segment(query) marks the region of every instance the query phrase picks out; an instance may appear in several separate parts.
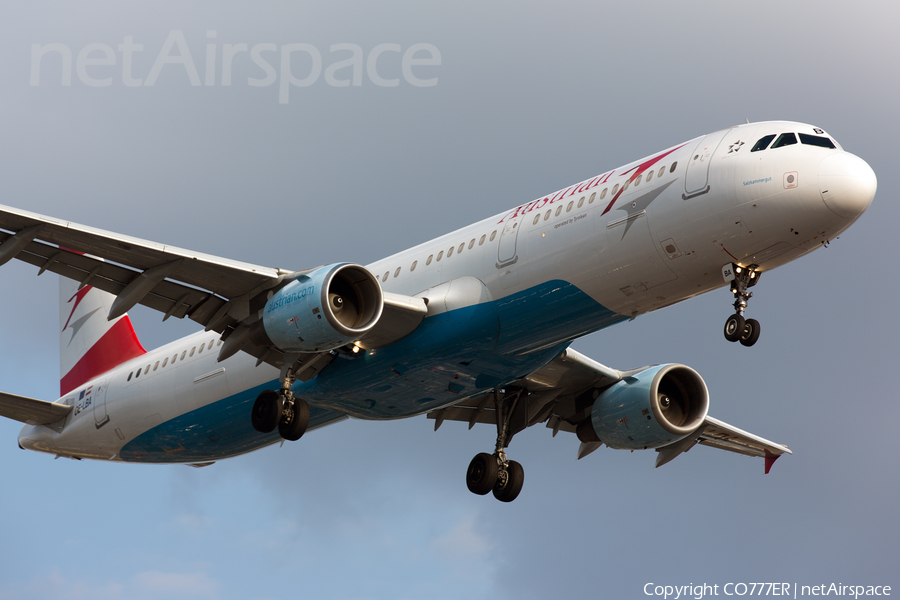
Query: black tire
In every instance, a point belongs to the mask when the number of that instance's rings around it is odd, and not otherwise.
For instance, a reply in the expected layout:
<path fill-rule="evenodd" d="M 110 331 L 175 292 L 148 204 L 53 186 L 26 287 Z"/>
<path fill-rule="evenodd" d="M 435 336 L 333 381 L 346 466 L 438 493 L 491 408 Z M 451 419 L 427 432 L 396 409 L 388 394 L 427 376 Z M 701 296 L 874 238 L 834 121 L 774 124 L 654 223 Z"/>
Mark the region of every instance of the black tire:
<path fill-rule="evenodd" d="M 282 401 L 280 395 L 276 392 L 272 390 L 265 390 L 257 398 L 253 406 L 251 414 L 251 422 L 254 429 L 259 432 L 264 433 L 271 433 L 278 425 L 282 410 Z"/>
<path fill-rule="evenodd" d="M 466 483 L 470 492 L 479 495 L 486 495 L 493 489 L 497 482 L 498 472 L 498 465 L 497 458 L 490 454 L 486 453 L 479 453 L 473 458 L 468 467 L 466 475 Z"/>
<path fill-rule="evenodd" d="M 726 339 L 731 342 L 736 342 L 740 339 L 745 327 L 745 322 L 744 317 L 738 314 L 735 314 L 728 317 L 724 327 L 724 335 Z"/>
<path fill-rule="evenodd" d="M 307 402 L 301 399 L 295 398 L 293 404 L 289 420 L 282 416 L 278 423 L 278 431 L 282 438 L 289 441 L 297 441 L 303 436 L 307 429 L 310 419 L 310 408 Z"/>
<path fill-rule="evenodd" d="M 523 486 L 524 480 L 524 469 L 517 461 L 509 461 L 507 469 L 507 477 L 506 484 L 500 487 L 499 482 L 493 489 L 493 494 L 496 499 L 503 502 L 511 502 L 517 498 Z"/>
<path fill-rule="evenodd" d="M 747 319 L 745 322 L 743 331 L 739 341 L 744 346 L 749 347 L 754 345 L 760 337 L 760 325 L 758 321 L 754 319 Z"/>

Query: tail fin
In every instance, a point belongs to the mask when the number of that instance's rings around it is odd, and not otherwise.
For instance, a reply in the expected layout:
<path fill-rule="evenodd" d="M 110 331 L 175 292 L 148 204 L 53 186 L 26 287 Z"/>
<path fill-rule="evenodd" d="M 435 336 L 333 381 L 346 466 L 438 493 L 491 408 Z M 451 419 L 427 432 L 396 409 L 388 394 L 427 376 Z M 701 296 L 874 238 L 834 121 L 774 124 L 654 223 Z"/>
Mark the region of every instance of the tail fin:
<path fill-rule="evenodd" d="M 127 314 L 108 322 L 107 316 L 115 298 L 112 294 L 87 286 L 80 289 L 78 282 L 60 277 L 60 392 L 62 396 L 86 382 L 124 362 L 146 353 L 139 341 Z"/>

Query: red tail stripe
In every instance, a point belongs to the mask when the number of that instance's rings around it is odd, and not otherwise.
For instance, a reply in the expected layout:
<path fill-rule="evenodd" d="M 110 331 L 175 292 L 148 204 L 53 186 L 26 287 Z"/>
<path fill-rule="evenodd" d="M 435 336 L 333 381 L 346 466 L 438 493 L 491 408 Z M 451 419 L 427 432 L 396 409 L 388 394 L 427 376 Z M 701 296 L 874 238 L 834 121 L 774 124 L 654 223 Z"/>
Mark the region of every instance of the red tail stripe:
<path fill-rule="evenodd" d="M 75 365 L 60 381 L 60 395 L 62 396 L 92 379 L 133 358 L 146 354 L 136 335 L 130 320 L 127 314 L 114 324 L 79 360 Z"/>

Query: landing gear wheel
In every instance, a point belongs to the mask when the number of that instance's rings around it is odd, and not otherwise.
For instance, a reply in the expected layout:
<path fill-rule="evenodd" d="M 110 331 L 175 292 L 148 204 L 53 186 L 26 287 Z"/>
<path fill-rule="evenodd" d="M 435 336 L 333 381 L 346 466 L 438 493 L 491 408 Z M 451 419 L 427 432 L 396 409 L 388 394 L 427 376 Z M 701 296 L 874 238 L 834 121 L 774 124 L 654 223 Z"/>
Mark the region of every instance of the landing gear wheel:
<path fill-rule="evenodd" d="M 493 488 L 493 494 L 496 499 L 503 502 L 512 502 L 520 494 L 524 481 L 524 471 L 522 466 L 516 461 L 509 461 L 508 463 L 505 483 L 501 484 L 499 480 Z"/>
<path fill-rule="evenodd" d="M 305 432 L 308 426 L 310 418 L 310 407 L 306 401 L 298 398 L 294 398 L 292 407 L 287 415 L 282 415 L 278 423 L 278 431 L 282 438 L 289 441 L 295 441 L 300 439 Z"/>
<path fill-rule="evenodd" d="M 746 320 L 739 340 L 742 345 L 748 347 L 753 346 L 759 338 L 760 332 L 760 325 L 758 321 L 753 319 Z"/>
<path fill-rule="evenodd" d="M 466 477 L 466 483 L 468 488 L 472 493 L 480 495 L 486 495 L 495 487 L 498 477 L 498 470 L 499 466 L 496 457 L 487 453 L 479 453 L 472 459 L 467 470 Z"/>
<path fill-rule="evenodd" d="M 745 329 L 745 321 L 742 315 L 738 314 L 735 314 L 728 317 L 724 327 L 724 335 L 727 340 L 731 342 L 736 342 L 741 339 L 741 337 Z"/>
<path fill-rule="evenodd" d="M 276 392 L 272 390 L 265 390 L 257 398 L 253 406 L 251 414 L 251 422 L 254 429 L 259 432 L 264 433 L 270 433 L 278 426 L 283 404 L 280 395 Z"/>

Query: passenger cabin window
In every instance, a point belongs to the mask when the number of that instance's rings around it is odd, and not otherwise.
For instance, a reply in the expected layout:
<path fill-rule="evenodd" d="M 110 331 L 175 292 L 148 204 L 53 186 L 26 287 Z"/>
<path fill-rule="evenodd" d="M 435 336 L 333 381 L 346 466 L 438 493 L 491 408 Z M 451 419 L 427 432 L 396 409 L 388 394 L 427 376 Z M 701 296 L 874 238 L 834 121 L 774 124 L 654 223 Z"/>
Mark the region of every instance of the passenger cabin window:
<path fill-rule="evenodd" d="M 574 201 L 570 201 L 567 206 L 566 211 L 566 212 L 570 212 L 573 207 L 574 203 Z"/>
<path fill-rule="evenodd" d="M 468 249 L 472 249 L 473 248 L 475 243 L 475 239 L 473 238 L 468 245 Z"/>
<path fill-rule="evenodd" d="M 134 374 L 133 373 L 129 373 L 129 375 L 127 379 L 127 381 L 131 381 Z"/>
<path fill-rule="evenodd" d="M 187 353 L 186 349 L 185 351 L 182 352 L 181 358 L 182 362 L 184 360 Z"/>
<path fill-rule="evenodd" d="M 383 274 L 382 281 L 383 282 L 385 282 L 389 276 L 389 271 L 387 271 Z"/>
<path fill-rule="evenodd" d="M 545 221 L 549 219 L 551 215 L 552 211 L 551 209 L 548 209 L 544 216 L 544 219 Z"/>
<path fill-rule="evenodd" d="M 800 141 L 802 144 L 822 147 L 826 148 L 835 149 L 836 147 L 832 141 L 826 137 L 815 136 L 802 133 L 799 133 Z"/>
<path fill-rule="evenodd" d="M 786 146 L 791 145 L 797 144 L 796 136 L 792 133 L 782 133 L 778 138 L 771 147 L 773 149 Z"/>
<path fill-rule="evenodd" d="M 605 198 L 607 194 L 608 188 L 604 188 L 601 193 L 600 196 L 600 198 L 601 200 Z"/>
<path fill-rule="evenodd" d="M 207 348 L 207 349 L 211 350 L 213 347 L 215 340 L 211 340 L 208 345 Z"/>
<path fill-rule="evenodd" d="M 144 372 L 145 375 L 148 374 L 150 369 L 150 365 L 149 364 L 145 367 Z"/>
<path fill-rule="evenodd" d="M 190 352 L 189 357 L 192 357 L 195 353 L 196 347 L 192 347 L 192 348 Z"/>
<path fill-rule="evenodd" d="M 589 204 L 593 203 L 596 197 L 596 192 L 594 192 L 590 197 L 588 202 Z"/>
<path fill-rule="evenodd" d="M 581 197 L 578 202 L 578 208 L 580 208 L 582 207 L 584 203 L 585 197 Z"/>
<path fill-rule="evenodd" d="M 417 261 L 414 261 L 411 265 L 410 270 L 411 272 L 414 271 L 417 265 Z"/>
<path fill-rule="evenodd" d="M 650 171 L 648 171 L 647 174 L 646 181 L 648 182 L 652 179 L 653 175 L 654 174 L 652 170 Z"/>
<path fill-rule="evenodd" d="M 457 250 L 457 253 L 461 253 L 463 250 L 465 246 L 465 244 L 464 242 L 460 244 Z"/>
<path fill-rule="evenodd" d="M 169 360 L 168 357 L 166 357 L 163 362 L 162 365 L 163 368 L 165 368 L 168 363 Z"/>
<path fill-rule="evenodd" d="M 752 147 L 751 152 L 755 152 L 765 150 L 776 136 L 776 134 L 771 134 L 763 137 Z"/>
<path fill-rule="evenodd" d="M 611 193 L 614 195 L 616 194 L 619 188 L 619 184 L 616 184 L 612 189 Z"/>
<path fill-rule="evenodd" d="M 433 254 L 431 255 L 429 255 L 426 261 L 426 266 L 430 265 L 433 259 Z"/>
<path fill-rule="evenodd" d="M 205 344 L 201 344 L 199 347 L 198 353 L 202 353 L 205 347 Z"/>
<path fill-rule="evenodd" d="M 537 225 L 540 219 L 540 214 L 537 214 L 534 219 L 533 221 L 533 225 Z"/>
<path fill-rule="evenodd" d="M 160 364 L 159 360 L 158 362 L 157 360 L 153 367 L 153 371 L 156 371 L 158 368 Z"/>
<path fill-rule="evenodd" d="M 670 173 L 674 173 L 675 169 L 676 171 L 677 164 L 677 160 L 675 163 L 674 161 L 669 170 Z"/>
<path fill-rule="evenodd" d="M 496 234 L 496 230 L 494 230 L 490 235 L 489 241 L 493 241 L 495 238 Z"/>
<path fill-rule="evenodd" d="M 394 273 L 394 278 L 398 277 L 401 271 L 401 267 L 397 267 Z"/>
<path fill-rule="evenodd" d="M 443 250 L 439 252 L 437 256 L 437 261 L 441 261 L 441 260 L 443 256 L 444 252 Z"/>
<path fill-rule="evenodd" d="M 480 239 L 479 241 L 479 245 L 482 245 L 484 242 L 486 238 L 486 234 L 483 234 Z"/>
<path fill-rule="evenodd" d="M 657 177 L 661 177 L 664 175 L 665 171 L 665 166 L 661 166 L 659 170 L 657 176 Z"/>
<path fill-rule="evenodd" d="M 563 208 L 561 204 L 557 209 L 555 213 L 555 216 L 559 216 L 560 215 Z"/>

